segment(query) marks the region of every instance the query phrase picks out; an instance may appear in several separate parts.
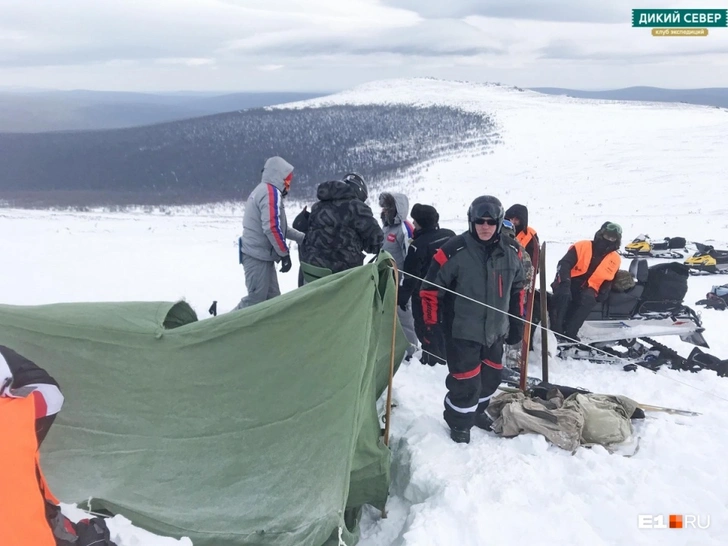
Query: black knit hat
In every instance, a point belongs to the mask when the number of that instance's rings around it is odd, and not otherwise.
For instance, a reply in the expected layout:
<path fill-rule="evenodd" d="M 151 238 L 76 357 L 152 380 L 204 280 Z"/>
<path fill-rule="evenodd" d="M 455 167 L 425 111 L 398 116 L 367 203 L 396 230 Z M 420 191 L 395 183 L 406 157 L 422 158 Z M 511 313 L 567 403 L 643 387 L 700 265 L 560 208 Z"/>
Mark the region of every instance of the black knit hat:
<path fill-rule="evenodd" d="M 412 208 L 410 216 L 414 219 L 421 228 L 426 229 L 437 227 L 439 220 L 439 215 L 437 211 L 434 207 L 417 203 Z"/>

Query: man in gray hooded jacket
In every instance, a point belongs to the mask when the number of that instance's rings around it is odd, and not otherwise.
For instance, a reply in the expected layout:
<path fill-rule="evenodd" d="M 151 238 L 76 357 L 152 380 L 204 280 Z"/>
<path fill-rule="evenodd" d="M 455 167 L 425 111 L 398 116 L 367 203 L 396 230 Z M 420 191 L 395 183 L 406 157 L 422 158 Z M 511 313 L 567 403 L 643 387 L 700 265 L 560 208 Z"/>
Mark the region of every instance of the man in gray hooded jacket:
<path fill-rule="evenodd" d="M 384 238 L 382 249 L 392 255 L 400 272 L 400 287 L 404 280 L 403 270 L 410 243 L 414 233 L 414 226 L 406 220 L 409 212 L 408 198 L 403 193 L 396 193 L 384 192 L 379 195 L 379 204 L 382 210 L 381 215 Z M 406 360 L 410 359 L 414 353 L 418 344 L 410 300 L 398 307 L 398 316 L 406 337 L 410 344 L 406 352 Z"/>
<path fill-rule="evenodd" d="M 248 307 L 280 295 L 275 266 L 276 261 L 282 263 L 281 272 L 288 272 L 291 268 L 290 251 L 286 240 L 291 239 L 300 244 L 303 240 L 304 234 L 288 226 L 284 208 L 283 199 L 288 193 L 293 175 L 293 166 L 280 157 L 276 156 L 267 160 L 264 167 L 260 184 L 251 192 L 246 203 L 243 221 L 243 232 L 241 250 L 246 286 L 248 293 L 246 297 L 242 298 L 236 309 Z"/>

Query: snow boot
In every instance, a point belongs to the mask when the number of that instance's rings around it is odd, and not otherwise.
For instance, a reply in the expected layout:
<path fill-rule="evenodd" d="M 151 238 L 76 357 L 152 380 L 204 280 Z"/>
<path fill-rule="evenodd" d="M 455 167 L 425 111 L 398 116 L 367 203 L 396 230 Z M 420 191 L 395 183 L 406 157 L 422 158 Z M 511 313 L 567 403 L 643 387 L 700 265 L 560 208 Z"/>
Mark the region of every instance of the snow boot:
<path fill-rule="evenodd" d="M 493 420 L 485 412 L 480 414 L 476 414 L 474 421 L 475 426 L 483 430 L 492 431 Z"/>
<path fill-rule="evenodd" d="M 468 429 L 451 428 L 450 432 L 450 436 L 453 441 L 457 443 L 463 443 L 470 444 L 470 430 Z"/>

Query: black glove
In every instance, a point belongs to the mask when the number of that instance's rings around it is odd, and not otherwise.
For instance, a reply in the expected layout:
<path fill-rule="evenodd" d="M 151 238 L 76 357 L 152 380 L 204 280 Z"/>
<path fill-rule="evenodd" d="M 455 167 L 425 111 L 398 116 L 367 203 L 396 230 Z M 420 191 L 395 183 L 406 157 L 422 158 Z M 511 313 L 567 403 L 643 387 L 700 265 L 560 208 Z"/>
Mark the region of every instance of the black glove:
<path fill-rule="evenodd" d="M 422 342 L 422 346 L 423 352 L 421 362 L 428 365 L 433 366 L 437 364 L 446 364 L 445 355 L 445 341 L 443 332 L 439 324 L 427 325 L 425 331 Z"/>
<path fill-rule="evenodd" d="M 289 255 L 285 255 L 287 256 L 282 257 L 281 263 L 282 265 L 280 272 L 285 273 L 291 270 L 292 264 L 291 259 Z"/>
<path fill-rule="evenodd" d="M 571 297 L 571 279 L 566 279 L 561 281 L 555 286 L 552 285 L 553 291 L 554 296 L 564 296 Z"/>
<path fill-rule="evenodd" d="M 509 330 L 505 342 L 508 345 L 515 345 L 521 342 L 523 338 L 524 323 L 515 319 L 510 321 L 509 326 Z"/>
<path fill-rule="evenodd" d="M 598 293 L 592 288 L 588 287 L 583 290 L 581 296 L 581 300 L 583 304 L 593 303 L 598 300 Z"/>
<path fill-rule="evenodd" d="M 404 299 L 406 298 L 405 297 L 402 292 L 398 292 L 398 305 L 403 311 L 407 311 L 407 305 L 409 302 L 409 298 Z"/>

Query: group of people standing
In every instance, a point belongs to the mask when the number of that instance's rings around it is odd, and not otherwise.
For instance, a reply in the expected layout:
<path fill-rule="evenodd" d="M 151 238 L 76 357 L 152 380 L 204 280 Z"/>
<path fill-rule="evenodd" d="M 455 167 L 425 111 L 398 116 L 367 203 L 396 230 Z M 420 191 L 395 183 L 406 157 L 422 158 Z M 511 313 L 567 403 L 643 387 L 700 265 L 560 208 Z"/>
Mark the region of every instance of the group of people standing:
<path fill-rule="evenodd" d="M 246 204 L 241 250 L 248 294 L 237 304 L 239 310 L 280 295 L 274 264 L 281 262 L 281 273 L 291 271 L 289 239 L 298 243 L 300 263 L 299 286 L 321 276 L 361 266 L 367 254 L 391 253 L 401 273 L 397 304 L 399 320 L 409 342 L 405 357 L 408 361 L 421 346 L 423 364 L 446 364 L 449 370 L 443 415 L 454 441 L 468 443 L 472 426 L 488 430 L 493 424 L 485 409 L 500 383 L 504 346 L 520 344 L 523 336 L 527 285 L 537 272 L 535 250 L 539 245 L 538 234 L 529 224 L 527 207 L 518 203 L 506 210 L 495 196 L 485 195 L 476 198 L 467 210 L 468 230 L 459 234 L 439 226 L 439 213 L 432 205 L 416 203 L 410 210 L 406 194 L 385 191 L 378 196 L 381 226 L 366 202 L 369 197 L 366 181 L 354 172 L 340 179 L 324 182 L 317 187 L 317 201 L 311 208 L 305 207 L 289 228 L 283 202 L 293 179 L 293 166 L 278 156 L 266 160 L 261 182 L 252 192 Z M 591 240 L 576 242 L 558 264 L 550 322 L 555 332 L 578 342 L 577 332 L 596 303 L 605 299 L 620 263 L 621 227 L 607 221 Z"/>

